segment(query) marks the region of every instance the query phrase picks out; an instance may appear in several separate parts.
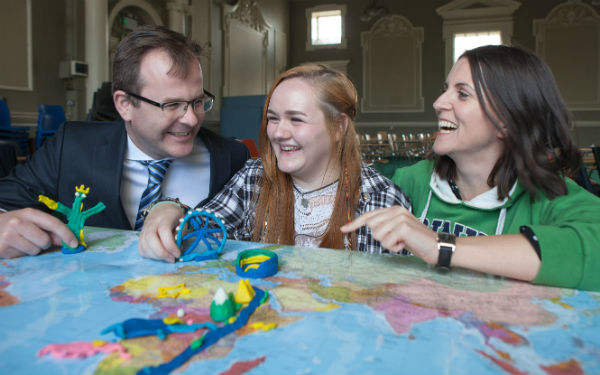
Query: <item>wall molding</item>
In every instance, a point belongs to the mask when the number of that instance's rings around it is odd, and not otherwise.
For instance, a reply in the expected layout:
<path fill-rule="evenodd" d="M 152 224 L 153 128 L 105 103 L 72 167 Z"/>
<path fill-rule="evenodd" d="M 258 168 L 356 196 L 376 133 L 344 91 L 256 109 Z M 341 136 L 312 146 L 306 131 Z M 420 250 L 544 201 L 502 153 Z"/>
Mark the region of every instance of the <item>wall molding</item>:
<path fill-rule="evenodd" d="M 369 31 L 361 33 L 363 64 L 363 93 L 361 101 L 361 113 L 389 113 L 424 112 L 424 100 L 422 92 L 422 45 L 424 38 L 424 29 L 420 27 L 413 27 L 412 23 L 405 17 L 395 14 L 380 18 Z"/>
<path fill-rule="evenodd" d="M 163 22 L 159 14 L 152 5 L 147 2 L 143 0 L 121 0 L 111 9 L 109 14 L 108 21 L 109 33 L 112 29 L 116 17 L 121 10 L 127 7 L 136 7 L 142 10 L 147 13 L 156 25 L 163 25 Z"/>
<path fill-rule="evenodd" d="M 3 5 L 3 13 L 0 17 L 0 31 L 3 35 L 0 45 L 2 52 L 2 61 L 0 63 L 0 89 L 4 89 L 20 91 L 33 91 L 34 86 L 33 77 L 32 30 L 31 0 L 15 1 Z"/>
<path fill-rule="evenodd" d="M 600 128 L 600 120 L 598 121 L 576 121 L 575 124 L 575 128 Z"/>
<path fill-rule="evenodd" d="M 401 128 L 424 128 L 433 127 L 437 128 L 437 121 L 359 121 L 355 123 L 355 128 L 394 128 L 396 127 Z M 600 128 L 600 120 L 595 121 L 575 121 L 574 128 Z"/>
<path fill-rule="evenodd" d="M 11 120 L 11 125 L 25 126 L 36 127 L 37 125 L 38 114 L 39 113 L 35 112 L 11 111 L 10 110 Z"/>
<path fill-rule="evenodd" d="M 256 95 L 264 94 L 268 90 L 267 83 L 267 63 L 270 25 L 266 23 L 256 2 L 252 0 L 242 0 L 231 10 L 227 12 L 227 6 L 223 4 L 223 41 L 224 49 L 223 72 L 223 96 L 233 96 Z"/>
<path fill-rule="evenodd" d="M 536 39 L 536 52 L 548 65 L 553 73 L 564 100 L 570 110 L 600 110 L 600 17 L 594 8 L 580 0 L 573 0 L 558 5 L 549 12 L 546 18 L 533 20 L 533 33 Z M 580 48 L 583 44 L 587 48 Z"/>
<path fill-rule="evenodd" d="M 433 127 L 437 128 L 437 121 L 384 121 L 380 122 L 370 121 L 361 121 L 359 122 L 355 122 L 355 127 L 358 128 L 429 128 Z"/>

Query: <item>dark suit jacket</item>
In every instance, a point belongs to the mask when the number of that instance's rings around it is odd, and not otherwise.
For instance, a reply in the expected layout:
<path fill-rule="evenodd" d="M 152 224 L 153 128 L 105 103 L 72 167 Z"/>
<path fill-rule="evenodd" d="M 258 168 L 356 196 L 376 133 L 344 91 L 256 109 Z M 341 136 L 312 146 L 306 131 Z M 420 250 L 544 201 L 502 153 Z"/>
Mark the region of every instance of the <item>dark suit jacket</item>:
<path fill-rule="evenodd" d="M 93 206 L 101 200 L 107 207 L 100 213 L 92 216 L 86 221 L 86 225 L 122 229 L 132 229 L 120 201 L 120 186 L 127 139 L 124 122 L 68 122 L 59 128 L 55 136 L 45 142 L 26 163 L 18 165 L 7 177 L 0 179 L 0 209 L 11 210 L 29 207 L 50 211 L 38 201 L 38 195 L 45 195 L 70 207 L 74 199 L 75 187 L 83 184 L 91 190 L 84 202 L 84 208 Z M 242 143 L 230 138 L 225 138 L 201 127 L 198 135 L 209 150 L 211 159 L 209 198 L 215 195 L 244 164 L 249 157 L 248 149 Z"/>

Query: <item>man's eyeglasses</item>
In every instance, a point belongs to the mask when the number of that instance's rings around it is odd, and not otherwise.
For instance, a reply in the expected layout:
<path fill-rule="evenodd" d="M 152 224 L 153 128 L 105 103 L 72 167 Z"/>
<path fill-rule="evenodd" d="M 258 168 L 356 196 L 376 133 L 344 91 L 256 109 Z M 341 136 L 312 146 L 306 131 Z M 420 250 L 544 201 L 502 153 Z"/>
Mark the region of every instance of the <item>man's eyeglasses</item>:
<path fill-rule="evenodd" d="M 209 112 L 213 107 L 215 96 L 206 90 L 203 90 L 204 94 L 203 98 L 197 98 L 190 101 L 175 101 L 163 103 L 160 103 L 147 98 L 140 95 L 125 91 L 127 95 L 145 102 L 160 108 L 165 113 L 172 116 L 183 116 L 186 112 L 190 103 L 193 111 L 197 114 Z"/>

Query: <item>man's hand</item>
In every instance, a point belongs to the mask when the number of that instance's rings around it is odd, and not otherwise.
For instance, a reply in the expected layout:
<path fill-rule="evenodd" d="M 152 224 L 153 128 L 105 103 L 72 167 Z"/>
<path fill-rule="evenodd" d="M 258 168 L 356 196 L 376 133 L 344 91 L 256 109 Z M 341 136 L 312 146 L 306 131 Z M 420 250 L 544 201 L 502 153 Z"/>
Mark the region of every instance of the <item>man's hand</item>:
<path fill-rule="evenodd" d="M 138 244 L 139 253 L 144 257 L 153 259 L 162 260 L 172 263 L 182 254 L 175 241 L 174 230 L 179 223 L 179 219 L 183 217 L 183 213 L 182 209 L 172 204 L 166 203 L 155 206 L 149 213 L 144 221 Z"/>
<path fill-rule="evenodd" d="M 72 247 L 77 247 L 78 243 L 74 235 L 68 227 L 56 217 L 39 210 L 31 208 L 22 209 L 0 213 L 0 258 L 13 258 L 28 255 L 36 255 L 53 245 L 61 245 L 62 241 Z"/>

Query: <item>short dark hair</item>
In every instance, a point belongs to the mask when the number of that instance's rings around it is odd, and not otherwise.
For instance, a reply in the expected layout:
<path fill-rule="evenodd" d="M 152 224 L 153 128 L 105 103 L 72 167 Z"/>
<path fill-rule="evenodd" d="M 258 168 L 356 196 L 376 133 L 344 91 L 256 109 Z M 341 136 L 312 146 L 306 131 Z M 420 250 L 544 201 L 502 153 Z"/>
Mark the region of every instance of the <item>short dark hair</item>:
<path fill-rule="evenodd" d="M 139 78 L 139 74 L 141 63 L 146 54 L 154 50 L 161 50 L 166 52 L 172 61 L 172 66 L 168 74 L 184 79 L 189 73 L 190 59 L 198 61 L 202 50 L 200 46 L 185 36 L 163 26 L 147 25 L 137 28 L 123 38 L 117 47 L 114 57 L 112 75 L 113 93 L 118 90 L 140 93 L 142 84 Z"/>
<path fill-rule="evenodd" d="M 580 167 L 581 157 L 570 133 L 573 123 L 572 116 L 563 101 L 549 67 L 536 54 L 517 47 L 498 45 L 479 47 L 465 52 L 460 56 L 468 60 L 475 88 L 479 102 L 486 115 L 498 130 L 503 133 L 504 150 L 488 177 L 488 186 L 498 186 L 498 199 L 505 199 L 514 183 L 518 179 L 531 198 L 535 198 L 536 193 L 540 188 L 550 199 L 568 193 L 563 177 L 573 174 Z M 454 163 L 448 156 L 434 156 L 436 172 L 444 179 L 455 178 L 456 170 Z"/>

